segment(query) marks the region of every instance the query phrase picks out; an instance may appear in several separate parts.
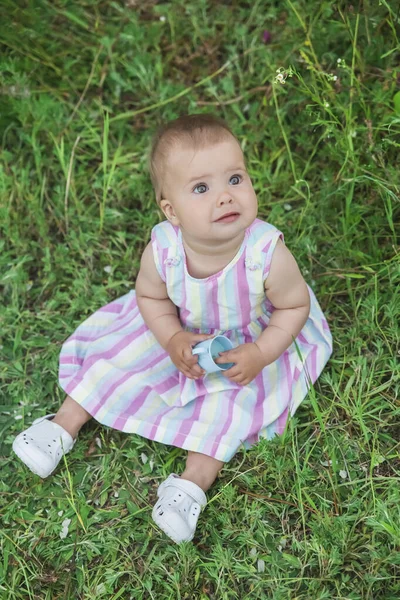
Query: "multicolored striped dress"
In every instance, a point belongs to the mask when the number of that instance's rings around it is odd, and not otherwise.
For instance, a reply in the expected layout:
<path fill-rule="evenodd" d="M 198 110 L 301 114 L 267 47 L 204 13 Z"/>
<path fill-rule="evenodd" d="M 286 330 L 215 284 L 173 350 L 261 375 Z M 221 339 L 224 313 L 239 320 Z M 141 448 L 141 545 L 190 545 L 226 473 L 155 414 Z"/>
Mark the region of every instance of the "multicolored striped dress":
<path fill-rule="evenodd" d="M 145 323 L 138 308 L 134 290 L 102 307 L 81 324 L 63 345 L 60 357 L 59 382 L 64 391 L 101 423 L 125 432 L 138 434 L 146 438 L 188 450 L 203 453 L 225 462 L 243 447 L 247 449 L 263 437 L 268 439 L 283 432 L 289 413 L 293 414 L 323 369 L 332 352 L 332 338 L 327 322 L 311 289 L 311 308 L 308 320 L 294 343 L 273 363 L 264 368 L 246 387 L 233 382 L 219 372 L 208 374 L 198 380 L 190 379 L 178 370 Z M 225 334 L 235 346 L 255 341 L 267 326 L 274 307 L 265 296 L 264 281 L 268 276 L 275 246 L 282 233 L 269 223 L 257 218 L 246 230 L 244 240 L 237 254 L 223 270 L 206 278 L 196 279 L 189 274 L 180 229 L 165 220 L 152 229 L 151 237 L 154 259 L 159 275 L 166 284 L 169 297 L 179 310 L 178 314 L 184 329 L 199 333 Z"/>

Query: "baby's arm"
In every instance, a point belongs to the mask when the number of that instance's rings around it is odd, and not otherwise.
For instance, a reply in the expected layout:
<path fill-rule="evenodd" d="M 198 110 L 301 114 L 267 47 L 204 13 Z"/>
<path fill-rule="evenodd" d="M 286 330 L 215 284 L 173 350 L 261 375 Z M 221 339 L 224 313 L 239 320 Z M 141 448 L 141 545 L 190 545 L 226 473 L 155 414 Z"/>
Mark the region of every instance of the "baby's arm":
<path fill-rule="evenodd" d="M 282 241 L 278 240 L 272 259 L 269 273 L 265 283 L 265 294 L 275 308 L 271 316 L 268 326 L 262 333 L 255 342 L 262 352 L 267 365 L 275 361 L 290 345 L 300 332 L 308 319 L 310 308 L 310 299 L 308 289 L 294 258 Z"/>
<path fill-rule="evenodd" d="M 176 306 L 168 297 L 166 285 L 161 278 L 156 268 L 154 260 L 151 241 L 149 243 L 142 254 L 140 267 L 135 286 L 137 302 L 139 310 L 146 324 L 152 332 L 159 343 L 165 349 L 170 339 L 178 332 L 183 330 L 178 314 L 178 310 Z"/>

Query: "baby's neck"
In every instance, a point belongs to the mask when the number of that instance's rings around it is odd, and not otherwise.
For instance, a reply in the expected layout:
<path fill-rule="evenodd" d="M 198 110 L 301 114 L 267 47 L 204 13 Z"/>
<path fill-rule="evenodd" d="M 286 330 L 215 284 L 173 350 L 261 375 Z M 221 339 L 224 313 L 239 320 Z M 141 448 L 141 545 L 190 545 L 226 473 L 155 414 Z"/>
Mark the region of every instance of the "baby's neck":
<path fill-rule="evenodd" d="M 215 261 L 218 263 L 231 260 L 236 254 L 242 245 L 245 234 L 245 230 L 233 238 L 228 240 L 217 241 L 213 244 L 209 242 L 202 243 L 200 240 L 194 240 L 189 237 L 182 231 L 182 241 L 186 254 L 194 261 L 207 264 L 211 261 Z"/>

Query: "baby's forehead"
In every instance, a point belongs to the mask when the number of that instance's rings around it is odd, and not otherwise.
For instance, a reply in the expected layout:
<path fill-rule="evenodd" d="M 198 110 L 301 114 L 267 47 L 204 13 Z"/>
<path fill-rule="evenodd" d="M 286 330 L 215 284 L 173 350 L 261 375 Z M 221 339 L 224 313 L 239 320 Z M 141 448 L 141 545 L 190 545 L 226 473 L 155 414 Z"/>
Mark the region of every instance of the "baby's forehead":
<path fill-rule="evenodd" d="M 219 141 L 205 142 L 200 145 L 197 145 L 187 140 L 177 141 L 169 150 L 166 160 L 167 171 L 170 172 L 174 170 L 186 172 L 196 169 L 197 165 L 201 165 L 209 161 L 209 153 L 213 151 L 213 158 L 222 163 L 226 163 L 232 161 L 236 163 L 240 161 L 244 163 L 243 153 L 236 139 L 231 136 L 225 138 Z M 218 166 L 218 163 L 213 165 Z"/>

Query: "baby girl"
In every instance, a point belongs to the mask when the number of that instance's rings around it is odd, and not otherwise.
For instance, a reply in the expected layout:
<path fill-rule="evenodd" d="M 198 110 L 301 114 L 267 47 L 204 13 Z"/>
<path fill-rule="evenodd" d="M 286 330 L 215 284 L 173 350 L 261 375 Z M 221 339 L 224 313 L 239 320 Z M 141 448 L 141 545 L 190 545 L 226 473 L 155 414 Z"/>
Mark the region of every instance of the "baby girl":
<path fill-rule="evenodd" d="M 206 504 L 206 494 L 223 466 L 242 448 L 250 448 L 261 438 L 269 439 L 283 432 L 289 415 L 293 415 L 324 367 L 332 351 L 330 329 L 317 301 L 302 275 L 278 228 L 257 217 L 258 203 L 239 142 L 226 123 L 210 115 L 197 114 L 180 117 L 162 127 L 154 138 L 149 165 L 157 202 L 166 219 L 152 228 L 151 239 L 143 251 L 135 289 L 96 311 L 65 341 L 60 354 L 59 383 L 67 395 L 58 413 L 42 416 L 14 440 L 13 450 L 32 471 L 44 478 L 54 471 L 64 453 L 71 451 L 81 427 L 92 417 L 105 425 L 188 451 L 182 474 L 171 473 L 159 486 L 152 516 L 157 525 L 176 543 L 193 539 L 200 511 Z M 234 363 L 229 369 L 205 374 L 191 350 L 197 343 L 220 334 L 228 336 L 234 347 L 216 359 L 217 364 Z"/>

